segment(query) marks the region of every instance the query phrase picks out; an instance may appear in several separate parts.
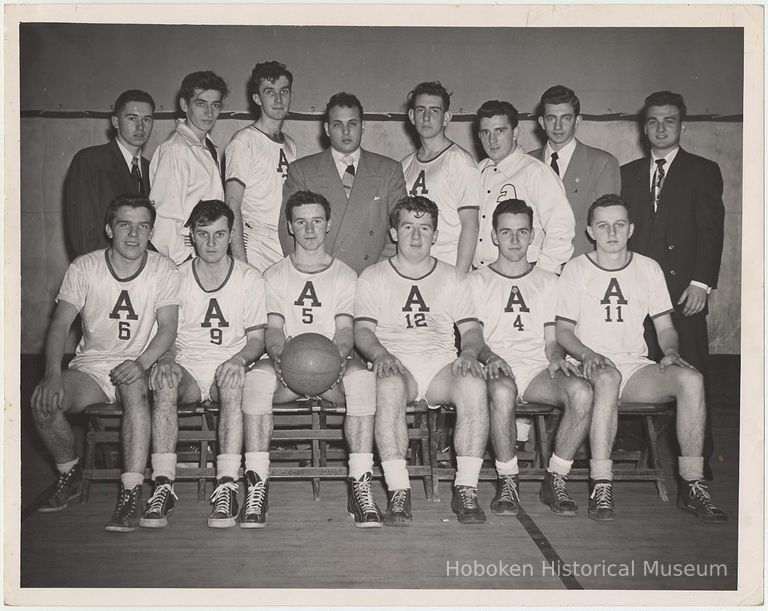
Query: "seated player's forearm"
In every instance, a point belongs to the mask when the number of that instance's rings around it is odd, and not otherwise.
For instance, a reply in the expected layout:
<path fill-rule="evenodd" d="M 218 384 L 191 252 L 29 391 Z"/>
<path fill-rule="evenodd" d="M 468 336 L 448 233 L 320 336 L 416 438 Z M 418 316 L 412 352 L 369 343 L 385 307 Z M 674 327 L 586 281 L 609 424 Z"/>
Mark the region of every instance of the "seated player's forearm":
<path fill-rule="evenodd" d="M 351 354 L 354 347 L 354 335 L 351 329 L 344 329 L 342 330 L 338 330 L 335 334 L 333 340 L 337 347 L 342 358 L 346 358 Z"/>
<path fill-rule="evenodd" d="M 363 329 L 355 332 L 355 346 L 368 361 L 373 362 L 389 352 L 382 346 L 373 332 L 367 329 Z"/>
<path fill-rule="evenodd" d="M 465 273 L 469 271 L 471 263 L 473 259 L 479 233 L 479 226 L 476 220 L 474 224 L 470 222 L 463 223 L 460 233 L 458 243 L 456 267 L 460 270 Z"/>
<path fill-rule="evenodd" d="M 137 357 L 136 362 L 140 364 L 146 372 L 155 362 L 168 352 L 175 341 L 176 335 L 176 328 L 167 327 L 161 326 L 142 354 Z"/>
<path fill-rule="evenodd" d="M 664 355 L 671 353 L 678 353 L 679 346 L 677 333 L 673 327 L 670 327 L 657 334 L 658 343 L 661 350 Z"/>
<path fill-rule="evenodd" d="M 265 341 L 261 338 L 252 338 L 247 341 L 245 346 L 236 354 L 232 356 L 242 358 L 244 367 L 257 360 L 264 352 Z"/>
<path fill-rule="evenodd" d="M 473 356 L 477 360 L 485 344 L 483 338 L 481 329 L 471 329 L 462 334 L 461 341 L 461 354 Z"/>
<path fill-rule="evenodd" d="M 550 342 L 545 347 L 545 353 L 547 358 L 551 363 L 551 361 L 564 359 L 566 356 L 566 352 L 561 345 L 556 342 Z"/>
<path fill-rule="evenodd" d="M 61 373 L 61 365 L 66 343 L 66 337 L 68 330 L 63 330 L 60 325 L 56 325 L 55 320 L 49 329 L 46 341 L 45 354 L 45 371 L 46 375 Z"/>
<path fill-rule="evenodd" d="M 482 364 L 486 365 L 495 358 L 501 358 L 489 348 L 487 344 L 484 344 L 477 358 Z"/>
<path fill-rule="evenodd" d="M 591 349 L 581 342 L 576 336 L 573 330 L 569 329 L 558 329 L 557 338 L 560 345 L 567 353 L 581 361 L 582 361 L 586 352 L 591 352 Z"/>
<path fill-rule="evenodd" d="M 267 327 L 266 334 L 265 345 L 267 354 L 272 358 L 277 353 L 281 352 L 286 342 L 286 338 L 282 330 L 272 327 Z"/>

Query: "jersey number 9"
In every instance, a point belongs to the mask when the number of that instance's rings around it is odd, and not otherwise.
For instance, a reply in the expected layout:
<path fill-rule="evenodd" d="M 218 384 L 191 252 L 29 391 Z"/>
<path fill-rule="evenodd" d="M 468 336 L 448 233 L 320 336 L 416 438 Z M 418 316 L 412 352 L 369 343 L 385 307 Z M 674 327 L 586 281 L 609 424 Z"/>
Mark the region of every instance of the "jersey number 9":
<path fill-rule="evenodd" d="M 211 336 L 210 343 L 217 345 L 221 345 L 223 336 L 221 328 L 210 328 L 210 338 Z"/>

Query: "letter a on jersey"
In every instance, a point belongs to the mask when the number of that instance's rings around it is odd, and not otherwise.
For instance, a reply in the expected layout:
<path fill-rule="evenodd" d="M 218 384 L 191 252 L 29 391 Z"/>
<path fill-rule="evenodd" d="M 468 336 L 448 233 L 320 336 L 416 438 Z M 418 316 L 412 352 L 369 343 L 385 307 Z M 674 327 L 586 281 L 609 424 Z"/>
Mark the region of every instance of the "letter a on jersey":
<path fill-rule="evenodd" d="M 621 305 L 629 303 L 624 297 L 617 279 L 612 277 L 610 280 L 604 296 L 600 303 L 603 304 L 610 304 L 610 298 L 614 297 L 618 298 L 616 304 Z"/>
<path fill-rule="evenodd" d="M 530 311 L 520 291 L 517 286 L 513 286 L 510 293 L 507 303 L 504 309 L 505 312 L 515 312 L 514 306 L 518 306 L 518 312 L 528 312 Z"/>
<path fill-rule="evenodd" d="M 429 192 L 426 183 L 425 172 L 426 171 L 422 169 L 419 174 L 411 189 L 410 194 L 413 195 L 427 195 Z"/>
<path fill-rule="evenodd" d="M 212 327 L 212 323 L 213 319 L 217 319 L 217 327 L 229 327 L 229 323 L 225 318 L 217 301 L 216 298 L 210 298 L 209 305 L 204 320 L 201 324 L 201 327 L 207 328 Z"/>
<path fill-rule="evenodd" d="M 402 309 L 403 312 L 410 312 L 414 310 L 413 305 L 419 306 L 416 309 L 421 312 L 429 312 L 430 310 L 422 296 L 417 285 L 412 285 L 404 307 Z"/>
<path fill-rule="evenodd" d="M 121 292 L 112 310 L 109 315 L 109 319 L 120 319 L 120 312 L 125 311 L 127 320 L 138 320 L 138 317 L 132 305 L 128 291 L 124 289 Z"/>
<path fill-rule="evenodd" d="M 279 152 L 279 159 L 277 168 L 277 172 L 282 174 L 284 178 L 287 174 L 287 170 L 289 163 L 282 147 Z"/>
<path fill-rule="evenodd" d="M 317 296 L 316 291 L 311 281 L 307 281 L 304 286 L 298 298 L 294 303 L 294 305 L 305 307 L 319 307 L 322 305 Z M 304 303 L 309 300 L 309 304 Z"/>

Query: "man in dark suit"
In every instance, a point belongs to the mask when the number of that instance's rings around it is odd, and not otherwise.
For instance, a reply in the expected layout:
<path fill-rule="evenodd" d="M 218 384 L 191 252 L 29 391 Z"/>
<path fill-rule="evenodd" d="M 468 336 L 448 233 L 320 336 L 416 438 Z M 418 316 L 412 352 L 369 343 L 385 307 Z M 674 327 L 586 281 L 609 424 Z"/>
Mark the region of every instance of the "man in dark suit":
<path fill-rule="evenodd" d="M 622 198 L 629 204 L 635 228 L 630 244 L 632 250 L 654 258 L 662 267 L 675 310 L 672 316 L 679 338 L 681 356 L 695 367 L 707 378 L 709 350 L 706 319 L 708 293 L 717 286 L 723 243 L 724 227 L 723 180 L 717 163 L 686 151 L 679 146 L 681 134 L 685 131 L 686 108 L 682 95 L 660 90 L 647 97 L 643 109 L 644 132 L 650 144 L 650 155 L 621 166 Z M 713 448 L 711 420 L 708 413 L 704 451 L 705 459 L 712 455 Z M 654 354 L 655 335 L 646 333 L 652 358 Z"/>
<path fill-rule="evenodd" d="M 568 200 L 573 210 L 576 224 L 573 257 L 595 249 L 586 232 L 588 210 L 593 201 L 605 194 L 619 194 L 621 187 L 618 159 L 606 151 L 583 144 L 574 137 L 582 119 L 580 112 L 580 102 L 573 90 L 561 85 L 555 85 L 544 92 L 540 100 L 538 123 L 547 136 L 546 145 L 528 153 L 553 168 L 563 182 Z"/>
<path fill-rule="evenodd" d="M 68 249 L 73 258 L 109 245 L 104 229 L 105 212 L 110 202 L 121 194 L 138 193 L 146 197 L 149 193 L 149 162 L 141 154 L 141 150 L 151 135 L 155 105 L 153 98 L 146 92 L 139 90 L 128 90 L 119 95 L 114 105 L 111 122 L 117 136 L 106 144 L 90 147 L 79 151 L 72 160 L 64 185 L 64 222 Z"/>
<path fill-rule="evenodd" d="M 290 164 L 283 192 L 283 202 L 280 214 L 279 235 L 283 251 L 287 256 L 293 249 L 293 240 L 288 232 L 285 217 L 285 202 L 294 193 L 303 189 L 322 194 L 330 202 L 332 223 L 326 239 L 326 247 L 329 253 L 345 262 L 359 274 L 367 266 L 395 253 L 394 243 L 389 239 L 388 216 L 396 202 L 407 195 L 401 164 L 392 159 L 363 150 L 360 145 L 364 128 L 362 104 L 354 95 L 342 92 L 331 96 L 326 108 L 325 132 L 332 146 L 323 152 L 299 159 Z"/>

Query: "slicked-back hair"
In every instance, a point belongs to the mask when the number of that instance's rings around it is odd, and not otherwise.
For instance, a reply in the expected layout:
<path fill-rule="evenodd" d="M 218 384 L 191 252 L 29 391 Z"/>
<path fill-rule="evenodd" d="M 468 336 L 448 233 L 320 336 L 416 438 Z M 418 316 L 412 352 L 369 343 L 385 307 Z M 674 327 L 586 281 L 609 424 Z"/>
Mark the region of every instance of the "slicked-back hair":
<path fill-rule="evenodd" d="M 285 208 L 285 214 L 286 218 L 289 223 L 293 221 L 292 213 L 295 208 L 303 205 L 318 204 L 322 206 L 325 213 L 326 221 L 330 220 L 331 214 L 331 207 L 329 201 L 321 194 L 306 190 L 294 192 L 287 200 Z"/>
<path fill-rule="evenodd" d="M 407 105 L 409 110 L 415 109 L 416 98 L 420 95 L 428 95 L 437 96 L 441 98 L 443 105 L 443 111 L 449 111 L 450 99 L 451 95 L 439 81 L 432 81 L 419 83 L 413 90 L 409 92 L 407 99 Z"/>
<path fill-rule="evenodd" d="M 116 100 L 113 107 L 112 116 L 116 116 L 131 102 L 140 102 L 150 104 L 153 114 L 156 107 L 153 99 L 151 95 L 144 91 L 136 89 L 131 89 L 121 93 Z"/>
<path fill-rule="evenodd" d="M 641 114 L 644 122 L 647 118 L 648 109 L 653 106 L 663 106 L 670 105 L 678 108 L 681 122 L 686 120 L 687 113 L 687 109 L 682 95 L 665 90 L 655 92 L 651 94 L 645 99 Z"/>
<path fill-rule="evenodd" d="M 614 206 L 622 206 L 626 209 L 629 222 L 632 222 L 632 218 L 630 208 L 620 196 L 616 194 L 604 194 L 592 203 L 588 211 L 587 222 L 587 226 L 591 225 L 595 210 L 599 208 L 606 208 Z"/>
<path fill-rule="evenodd" d="M 392 209 L 389 215 L 389 226 L 397 230 L 400 218 L 400 211 L 412 212 L 416 213 L 417 217 L 427 213 L 431 215 L 433 230 L 437 230 L 438 218 L 438 206 L 431 200 L 423 196 L 406 196 L 398 201 Z"/>
<path fill-rule="evenodd" d="M 505 115 L 508 119 L 512 130 L 518 126 L 519 114 L 517 110 L 510 102 L 498 100 L 490 100 L 483 103 L 476 113 L 476 124 L 479 128 L 480 119 L 487 118 L 491 118 L 500 115 Z"/>
<path fill-rule="evenodd" d="M 117 216 L 118 209 L 123 206 L 135 208 L 144 208 L 148 210 L 150 214 L 150 226 L 154 227 L 156 216 L 156 210 L 152 202 L 147 197 L 134 193 L 126 193 L 118 196 L 111 201 L 107 207 L 104 220 L 105 224 L 111 227 Z"/>
<path fill-rule="evenodd" d="M 360 120 L 363 121 L 363 108 L 361 102 L 355 95 L 345 92 L 340 92 L 332 95 L 326 106 L 324 118 L 325 123 L 329 121 L 329 113 L 332 108 L 336 107 L 353 108 L 357 108 L 360 114 Z"/>
<path fill-rule="evenodd" d="M 497 231 L 499 219 L 502 214 L 523 214 L 527 216 L 529 220 L 529 228 L 533 228 L 533 209 L 527 205 L 525 201 L 518 199 L 507 199 L 499 203 L 495 209 L 492 216 L 492 226 L 494 231 Z"/>
<path fill-rule="evenodd" d="M 285 65 L 275 60 L 271 60 L 263 63 L 257 63 L 253 69 L 247 86 L 249 99 L 259 93 L 259 87 L 262 81 L 268 81 L 274 83 L 282 76 L 285 76 L 289 83 L 289 87 L 292 87 L 293 79 L 292 73 L 287 69 Z"/>
<path fill-rule="evenodd" d="M 550 104 L 554 105 L 561 104 L 568 104 L 574 109 L 574 116 L 580 116 L 580 102 L 574 91 L 569 88 L 562 85 L 556 85 L 549 88 L 542 94 L 540 102 L 540 114 L 543 118 L 545 114 L 545 105 Z"/>
<path fill-rule="evenodd" d="M 232 209 L 221 200 L 214 199 L 212 200 L 202 200 L 198 202 L 191 212 L 185 226 L 194 231 L 195 227 L 200 226 L 207 226 L 212 224 L 222 217 L 227 219 L 228 228 L 231 232 L 234 222 L 234 213 Z"/>
<path fill-rule="evenodd" d="M 222 98 L 226 97 L 229 91 L 223 78 L 210 71 L 196 71 L 185 76 L 180 87 L 179 96 L 189 103 L 198 89 L 203 91 L 212 90 L 218 91 L 222 94 Z"/>

